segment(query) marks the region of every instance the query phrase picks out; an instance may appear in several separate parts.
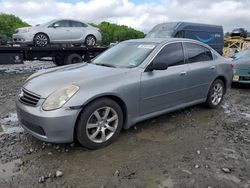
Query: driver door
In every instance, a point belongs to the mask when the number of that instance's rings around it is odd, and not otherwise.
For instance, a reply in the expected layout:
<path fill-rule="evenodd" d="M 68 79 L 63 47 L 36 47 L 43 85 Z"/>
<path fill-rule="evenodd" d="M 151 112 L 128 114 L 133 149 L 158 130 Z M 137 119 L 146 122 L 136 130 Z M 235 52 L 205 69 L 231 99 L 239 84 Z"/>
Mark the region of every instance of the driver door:
<path fill-rule="evenodd" d="M 184 60 L 184 56 L 183 47 L 181 42 L 177 42 L 175 43 L 167 44 L 156 56 L 151 63 L 155 64 L 158 63 L 166 63 L 168 67 L 166 70 L 162 70 L 144 71 L 141 75 L 141 92 L 140 109 L 141 115 L 145 115 L 151 113 L 163 110 L 177 106 L 186 103 L 186 95 L 188 83 L 187 77 L 188 73 L 188 67 Z"/>
<path fill-rule="evenodd" d="M 61 20 L 54 23 L 50 26 L 48 27 L 48 31 L 47 33 L 49 34 L 51 42 L 52 41 L 60 42 L 63 41 L 70 41 L 71 39 L 71 30 L 70 21 L 68 20 Z"/>

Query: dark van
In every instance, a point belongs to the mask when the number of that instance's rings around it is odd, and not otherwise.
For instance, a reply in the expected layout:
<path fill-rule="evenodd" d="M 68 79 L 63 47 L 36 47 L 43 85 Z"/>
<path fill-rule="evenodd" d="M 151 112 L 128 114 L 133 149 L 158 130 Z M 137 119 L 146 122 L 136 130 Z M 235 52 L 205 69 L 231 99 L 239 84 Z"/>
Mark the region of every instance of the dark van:
<path fill-rule="evenodd" d="M 182 22 L 172 22 L 168 23 L 164 23 L 156 25 L 146 36 L 146 38 L 163 38 L 168 37 L 183 38 L 187 38 L 197 40 L 204 43 L 208 44 L 220 54 L 222 55 L 223 53 L 224 41 L 224 37 L 223 28 L 222 26 L 203 24 L 196 23 Z"/>

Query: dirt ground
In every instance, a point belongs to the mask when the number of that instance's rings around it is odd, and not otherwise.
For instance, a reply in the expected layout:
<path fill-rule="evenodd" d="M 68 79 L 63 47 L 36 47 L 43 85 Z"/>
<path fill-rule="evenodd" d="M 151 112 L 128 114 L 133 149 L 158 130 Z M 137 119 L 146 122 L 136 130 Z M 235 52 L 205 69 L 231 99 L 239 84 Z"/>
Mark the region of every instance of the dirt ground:
<path fill-rule="evenodd" d="M 6 188 L 11 187 L 65 187 L 130 188 L 153 187 L 166 188 L 178 187 L 197 188 L 225 188 L 250 187 L 250 86 L 238 85 L 229 90 L 224 100 L 222 107 L 212 110 L 200 105 L 192 107 L 145 121 L 126 131 L 122 131 L 118 140 L 108 147 L 94 151 L 82 148 L 77 144 L 55 145 L 42 142 L 25 133 L 18 123 L 15 111 L 14 99 L 18 90 L 30 73 L 0 73 L 0 80 L 0 187 Z"/>

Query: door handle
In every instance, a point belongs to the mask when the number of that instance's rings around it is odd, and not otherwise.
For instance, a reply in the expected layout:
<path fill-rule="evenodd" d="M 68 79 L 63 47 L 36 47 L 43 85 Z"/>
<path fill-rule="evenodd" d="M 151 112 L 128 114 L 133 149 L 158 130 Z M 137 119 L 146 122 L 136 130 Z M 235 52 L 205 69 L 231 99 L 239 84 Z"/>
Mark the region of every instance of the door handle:
<path fill-rule="evenodd" d="M 215 66 L 211 66 L 210 69 L 213 70 L 215 69 Z"/>
<path fill-rule="evenodd" d="M 187 74 L 187 72 L 184 71 L 179 73 L 181 74 L 179 75 L 183 76 Z"/>

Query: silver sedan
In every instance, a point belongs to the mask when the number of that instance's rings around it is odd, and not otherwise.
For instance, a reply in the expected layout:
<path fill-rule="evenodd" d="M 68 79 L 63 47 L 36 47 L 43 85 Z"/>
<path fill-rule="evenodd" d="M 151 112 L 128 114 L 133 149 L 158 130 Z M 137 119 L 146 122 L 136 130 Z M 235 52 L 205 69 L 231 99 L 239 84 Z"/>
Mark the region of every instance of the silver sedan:
<path fill-rule="evenodd" d="M 44 24 L 39 25 L 32 27 L 26 27 L 17 29 L 13 35 L 13 41 L 19 43 L 33 44 L 36 46 L 46 46 L 51 43 L 65 43 L 80 44 L 84 44 L 90 46 L 94 45 L 98 42 L 100 42 L 102 38 L 98 28 L 93 27 L 87 24 L 77 20 L 62 19 L 53 20 Z"/>
<path fill-rule="evenodd" d="M 122 128 L 127 129 L 140 121 L 182 108 L 201 103 L 206 103 L 208 107 L 214 108 L 220 105 L 227 90 L 231 83 L 233 71 L 231 63 L 208 46 L 199 42 L 187 39 L 137 39 L 123 42 L 109 49 L 88 64 L 76 64 L 52 69 L 36 73 L 29 78 L 22 88 L 16 102 L 18 116 L 23 128 L 40 140 L 59 143 L 72 142 L 75 138 L 84 146 L 91 149 L 95 149 L 108 145 L 117 138 Z"/>

